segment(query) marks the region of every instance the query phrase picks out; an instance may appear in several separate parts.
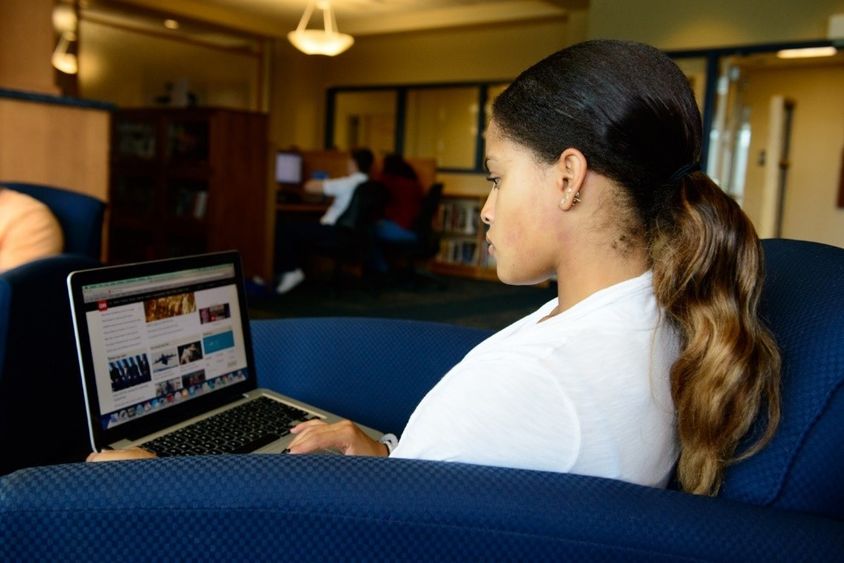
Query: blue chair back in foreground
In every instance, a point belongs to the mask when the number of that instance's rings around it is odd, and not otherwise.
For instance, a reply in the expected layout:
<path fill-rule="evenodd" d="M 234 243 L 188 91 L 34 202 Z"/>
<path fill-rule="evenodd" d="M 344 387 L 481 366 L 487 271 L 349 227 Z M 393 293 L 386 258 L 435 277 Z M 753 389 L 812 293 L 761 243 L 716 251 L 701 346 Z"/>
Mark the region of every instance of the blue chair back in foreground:
<path fill-rule="evenodd" d="M 22 467 L 82 460 L 90 449 L 75 341 L 65 277 L 72 271 L 99 266 L 99 262 L 86 256 L 63 254 L 34 261 L 0 273 L 0 388 L 0 470 L 0 475 Z"/>
<path fill-rule="evenodd" d="M 251 326 L 259 384 L 297 398 L 384 432 L 401 433 L 411 412 L 438 380 L 472 348 L 490 335 L 491 331 L 457 326 L 434 322 L 346 317 L 334 318 L 279 319 L 252 321 Z"/>
<path fill-rule="evenodd" d="M 10 182 L 1 184 L 2 186 L 28 195 L 44 203 L 56 217 L 62 229 L 64 237 L 64 253 L 84 255 L 98 260 L 101 255 L 102 232 L 105 203 L 93 197 L 80 193 L 54 187 L 28 183 Z"/>
<path fill-rule="evenodd" d="M 783 359 L 782 388 L 782 420 L 774 438 L 763 451 L 728 470 L 721 497 L 755 504 L 822 514 L 844 520 L 844 408 L 844 249 L 812 242 L 778 239 L 763 240 L 767 273 L 760 309 L 761 314 L 776 337 Z"/>

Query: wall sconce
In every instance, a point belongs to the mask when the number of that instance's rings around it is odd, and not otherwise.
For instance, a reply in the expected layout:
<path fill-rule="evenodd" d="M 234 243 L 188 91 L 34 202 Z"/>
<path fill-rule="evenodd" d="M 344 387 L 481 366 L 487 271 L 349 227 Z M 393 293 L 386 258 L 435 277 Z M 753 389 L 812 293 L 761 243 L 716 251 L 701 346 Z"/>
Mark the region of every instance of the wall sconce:
<path fill-rule="evenodd" d="M 53 53 L 51 59 L 52 65 L 60 71 L 69 74 L 76 74 L 78 71 L 78 63 L 76 55 L 70 52 L 70 43 L 76 40 L 77 17 L 74 10 L 71 6 L 64 4 L 59 4 L 54 8 L 52 16 L 54 28 L 60 35 L 59 40 Z"/>
<path fill-rule="evenodd" d="M 70 32 L 63 32 L 60 37 L 59 41 L 52 55 L 51 60 L 53 66 L 60 71 L 69 74 L 76 74 L 78 71 L 78 64 L 76 55 L 69 52 L 70 43 L 76 39 L 75 33 Z"/>
<path fill-rule="evenodd" d="M 337 26 L 330 0 L 310 0 L 296 30 L 288 32 L 288 39 L 296 48 L 307 54 L 317 54 L 331 56 L 339 55 L 353 45 L 355 39 L 350 35 L 341 33 L 337 30 Z M 314 29 L 310 30 L 306 29 L 315 7 L 320 8 L 323 12 L 324 30 Z"/>

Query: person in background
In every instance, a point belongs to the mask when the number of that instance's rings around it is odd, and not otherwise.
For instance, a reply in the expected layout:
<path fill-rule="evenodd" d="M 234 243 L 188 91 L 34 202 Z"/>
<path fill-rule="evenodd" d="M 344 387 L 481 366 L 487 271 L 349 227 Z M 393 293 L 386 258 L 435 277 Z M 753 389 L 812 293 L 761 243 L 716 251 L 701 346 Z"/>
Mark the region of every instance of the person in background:
<path fill-rule="evenodd" d="M 62 230 L 56 218 L 44 204 L 25 194 L 0 186 L 0 272 L 7 270 L 32 261 L 61 253 L 64 245 Z"/>
<path fill-rule="evenodd" d="M 761 243 L 741 207 L 699 169 L 702 134 L 701 117 L 687 78 L 672 60 L 656 48 L 633 42 L 602 40 L 577 44 L 553 54 L 522 73 L 495 101 L 485 140 L 491 192 L 481 212 L 499 278 L 507 284 L 527 285 L 557 277 L 557 298 L 478 345 L 425 396 L 410 418 L 398 442 L 390 436 L 374 441 L 349 421 L 329 425 L 313 419 L 293 427 L 292 455 L 332 449 L 351 455 L 373 455 L 469 463 L 590 475 L 658 487 L 666 486 L 674 471 L 683 490 L 711 496 L 718 493 L 726 465 L 755 453 L 771 438 L 780 418 L 780 356 L 775 341 L 756 313 L 764 277 Z M 91 454 L 92 461 L 150 455 L 140 450 L 115 454 Z M 763 425 L 750 431 L 760 413 Z"/>
<path fill-rule="evenodd" d="M 332 203 L 321 218 L 319 223 L 292 223 L 280 225 L 276 242 L 276 269 L 278 280 L 275 290 L 277 294 L 287 293 L 304 281 L 305 277 L 302 267 L 310 245 L 325 241 L 333 241 L 344 234 L 335 226 L 336 221 L 348 207 L 357 187 L 368 180 L 374 159 L 372 152 L 368 149 L 362 148 L 351 151 L 348 167 L 348 176 L 324 180 L 311 179 L 306 182 L 304 188 L 307 193 L 322 194 L 333 198 Z"/>
<path fill-rule="evenodd" d="M 414 243 L 418 237 L 412 229 L 414 221 L 419 214 L 423 197 L 423 190 L 413 169 L 398 153 L 385 156 L 380 175 L 380 179 L 387 189 L 388 197 L 384 212 L 384 218 L 376 223 L 376 242 L 397 243 Z M 388 269 L 388 264 L 380 244 L 376 244 L 373 250 L 372 267 L 376 272 L 385 273 Z"/>

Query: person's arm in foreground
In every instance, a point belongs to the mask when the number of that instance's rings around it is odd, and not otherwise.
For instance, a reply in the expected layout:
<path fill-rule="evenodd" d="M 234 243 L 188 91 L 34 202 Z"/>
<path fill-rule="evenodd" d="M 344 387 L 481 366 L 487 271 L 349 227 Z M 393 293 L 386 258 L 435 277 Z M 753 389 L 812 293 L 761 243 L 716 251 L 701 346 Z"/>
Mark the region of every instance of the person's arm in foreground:
<path fill-rule="evenodd" d="M 139 447 L 133 447 L 131 448 L 116 450 L 104 450 L 100 452 L 93 452 L 86 457 L 86 461 L 91 462 L 116 461 L 124 460 L 143 459 L 150 459 L 158 457 L 153 453 Z"/>
<path fill-rule="evenodd" d="M 370 438 L 357 426 L 349 421 L 342 421 L 331 425 L 315 419 L 296 425 L 291 431 L 296 436 L 287 449 L 292 454 L 300 454 L 309 453 L 321 450 L 335 450 L 347 455 L 376 456 L 388 456 L 388 450 L 386 445 Z"/>
<path fill-rule="evenodd" d="M 372 439 L 354 424 L 348 421 L 343 421 L 330 425 L 315 419 L 300 424 L 290 430 L 296 435 L 288 449 L 291 454 L 304 454 L 328 449 L 338 451 L 346 455 L 379 456 L 388 456 L 388 450 L 386 445 Z M 155 454 L 139 447 L 134 447 L 120 450 L 105 450 L 101 452 L 92 452 L 85 461 L 94 462 L 147 459 L 157 458 Z"/>

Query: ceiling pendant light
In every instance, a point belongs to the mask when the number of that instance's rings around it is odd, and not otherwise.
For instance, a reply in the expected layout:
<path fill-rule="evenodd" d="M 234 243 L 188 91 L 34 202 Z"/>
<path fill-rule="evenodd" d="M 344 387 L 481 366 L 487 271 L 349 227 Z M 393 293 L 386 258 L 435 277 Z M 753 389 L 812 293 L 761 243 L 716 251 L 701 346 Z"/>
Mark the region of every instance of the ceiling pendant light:
<path fill-rule="evenodd" d="M 310 0 L 308 5 L 298 25 L 297 29 L 288 33 L 288 39 L 297 49 L 309 55 L 314 54 L 333 56 L 337 55 L 348 49 L 354 42 L 354 38 L 350 35 L 341 33 L 337 30 L 337 26 L 330 0 Z M 323 13 L 324 29 L 306 29 L 315 7 L 321 9 Z"/>

